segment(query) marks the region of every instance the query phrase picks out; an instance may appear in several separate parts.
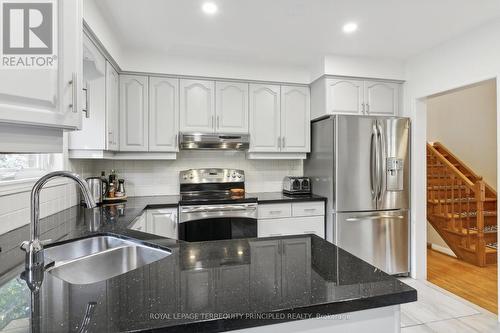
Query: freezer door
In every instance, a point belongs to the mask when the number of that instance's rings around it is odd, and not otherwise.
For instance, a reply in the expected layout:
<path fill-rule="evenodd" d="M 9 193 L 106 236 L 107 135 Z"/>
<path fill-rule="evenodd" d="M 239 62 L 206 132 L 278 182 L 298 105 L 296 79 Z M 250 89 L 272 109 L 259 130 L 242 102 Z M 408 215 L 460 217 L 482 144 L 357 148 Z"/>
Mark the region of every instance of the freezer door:
<path fill-rule="evenodd" d="M 377 210 L 402 209 L 407 209 L 409 205 L 410 181 L 410 163 L 409 158 L 410 154 L 409 147 L 410 121 L 406 118 L 396 118 L 380 117 L 377 121 L 380 134 L 380 141 L 379 139 L 381 157 L 380 164 L 382 165 L 380 175 L 380 184 L 377 202 Z"/>
<path fill-rule="evenodd" d="M 338 212 L 355 211 L 366 211 L 377 210 L 377 202 L 375 193 L 377 183 L 376 162 L 376 157 L 378 153 L 376 142 L 377 138 L 376 117 L 348 116 L 336 116 L 335 132 L 335 158 L 336 162 L 335 177 L 335 203 L 334 210 Z"/>
<path fill-rule="evenodd" d="M 336 230 L 335 236 L 337 245 L 345 250 L 387 273 L 392 275 L 405 273 L 409 272 L 409 213 L 406 209 L 397 211 L 392 211 L 345 213 L 338 213 L 334 215 Z"/>

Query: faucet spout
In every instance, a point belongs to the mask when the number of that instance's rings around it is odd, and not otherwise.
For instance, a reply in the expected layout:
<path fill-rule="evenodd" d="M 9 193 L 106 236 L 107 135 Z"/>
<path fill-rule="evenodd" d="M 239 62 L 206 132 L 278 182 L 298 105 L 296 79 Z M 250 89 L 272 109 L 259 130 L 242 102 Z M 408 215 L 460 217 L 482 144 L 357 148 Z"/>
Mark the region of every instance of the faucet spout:
<path fill-rule="evenodd" d="M 52 179 L 61 177 L 73 179 L 80 187 L 87 208 L 93 208 L 97 206 L 92 196 L 87 183 L 77 174 L 67 171 L 56 171 L 47 174 L 39 179 L 35 184 L 31 192 L 31 209 L 30 240 L 22 243 L 21 248 L 26 252 L 25 269 L 25 278 L 28 285 L 31 290 L 39 290 L 43 277 L 44 262 L 43 249 L 43 242 L 39 240 L 40 231 L 39 224 L 40 204 L 39 199 L 40 193 L 45 184 Z"/>

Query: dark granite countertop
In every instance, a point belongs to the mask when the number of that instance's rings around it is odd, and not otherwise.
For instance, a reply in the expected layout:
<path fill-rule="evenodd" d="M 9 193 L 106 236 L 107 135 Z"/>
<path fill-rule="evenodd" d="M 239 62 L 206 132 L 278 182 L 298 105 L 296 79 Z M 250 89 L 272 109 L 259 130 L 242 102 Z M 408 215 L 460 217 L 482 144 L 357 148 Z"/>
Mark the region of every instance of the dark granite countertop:
<path fill-rule="evenodd" d="M 51 239 L 56 242 L 100 234 L 112 234 L 167 248 L 173 252 L 170 256 L 122 275 L 97 283 L 80 285 L 70 284 L 46 272 L 35 311 L 35 322 L 40 332 L 71 332 L 79 330 L 88 304 L 95 301 L 96 307 L 88 328 L 90 332 L 148 331 L 187 332 L 220 332 L 319 316 L 343 313 L 416 301 L 416 290 L 337 247 L 315 236 L 305 235 L 272 238 L 186 243 L 128 229 L 129 225 L 146 208 L 175 207 L 179 198 L 174 196 L 129 198 L 126 204 L 111 206 L 89 210 L 76 206 L 41 220 L 42 239 Z M 18 247 L 19 242 L 28 238 L 30 228 L 26 226 L 0 236 L 0 314 L 0 331 L 7 325 L 20 327 L 20 331 L 28 329 L 32 295 L 19 275 L 23 269 L 24 254 Z"/>
<path fill-rule="evenodd" d="M 246 196 L 249 197 L 256 197 L 260 204 L 282 203 L 291 202 L 299 202 L 320 201 L 325 201 L 325 203 L 328 198 L 312 194 L 296 195 L 287 195 L 281 192 L 258 192 L 256 193 L 247 193 Z"/>

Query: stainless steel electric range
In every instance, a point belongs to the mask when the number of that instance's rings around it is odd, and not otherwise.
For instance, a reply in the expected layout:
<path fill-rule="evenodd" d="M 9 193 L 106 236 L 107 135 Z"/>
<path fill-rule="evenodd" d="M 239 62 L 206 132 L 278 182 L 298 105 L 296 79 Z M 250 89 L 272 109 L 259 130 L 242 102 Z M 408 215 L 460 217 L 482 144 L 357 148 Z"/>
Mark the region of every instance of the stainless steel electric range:
<path fill-rule="evenodd" d="M 245 196 L 245 175 L 243 170 L 223 169 L 192 169 L 180 172 L 180 191 L 181 199 L 179 203 L 179 239 L 190 242 L 230 239 L 250 238 L 257 237 L 257 198 Z"/>

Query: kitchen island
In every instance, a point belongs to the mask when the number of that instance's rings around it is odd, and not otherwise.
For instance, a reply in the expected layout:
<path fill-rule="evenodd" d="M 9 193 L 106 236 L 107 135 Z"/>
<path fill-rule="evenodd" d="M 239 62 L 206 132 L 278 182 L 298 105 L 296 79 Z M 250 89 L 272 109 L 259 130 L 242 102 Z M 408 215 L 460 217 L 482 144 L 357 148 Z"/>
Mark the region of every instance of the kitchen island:
<path fill-rule="evenodd" d="M 33 295 L 19 277 L 23 267 L 24 253 L 18 249 L 18 244 L 29 236 L 29 227 L 24 227 L 0 236 L 0 304 L 7 304 L 0 320 L 0 330 L 15 327 L 20 331 L 28 330 L 31 312 L 35 331 L 48 332 L 61 332 L 78 331 L 84 326 L 90 332 L 146 331 L 171 332 L 217 332 L 239 330 L 247 332 L 284 331 L 296 332 L 308 330 L 350 332 L 374 331 L 399 332 L 399 304 L 416 301 L 416 290 L 318 237 L 311 235 L 189 243 L 156 236 L 129 229 L 130 223 L 147 208 L 175 207 L 179 198 L 175 196 L 154 197 L 132 198 L 125 204 L 89 210 L 79 207 L 74 207 L 41 220 L 43 238 L 59 242 L 103 234 L 132 239 L 172 251 L 168 257 L 107 280 L 90 284 L 70 284 L 46 272 L 40 295 Z"/>

